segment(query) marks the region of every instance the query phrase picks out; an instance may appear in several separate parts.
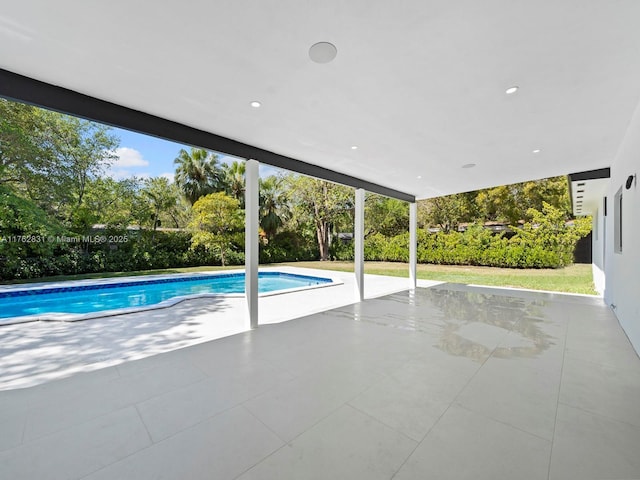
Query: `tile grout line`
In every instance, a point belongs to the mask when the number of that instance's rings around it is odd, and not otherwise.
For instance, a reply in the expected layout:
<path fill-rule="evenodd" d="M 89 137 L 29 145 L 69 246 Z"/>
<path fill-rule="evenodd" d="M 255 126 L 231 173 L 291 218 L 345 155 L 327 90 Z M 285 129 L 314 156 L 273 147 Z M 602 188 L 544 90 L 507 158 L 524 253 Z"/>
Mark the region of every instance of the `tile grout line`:
<path fill-rule="evenodd" d="M 479 412 L 473 409 L 459 403 L 455 402 L 456 406 L 476 415 L 480 416 L 487 420 L 495 422 L 518 431 L 530 436 L 534 437 L 545 442 L 551 443 L 551 440 L 543 437 L 537 434 L 531 432 L 502 420 L 493 417 L 482 412 Z"/>
<path fill-rule="evenodd" d="M 347 405 L 351 407 L 348 403 L 370 387 L 368 386 L 363 388 L 350 398 L 332 410 L 326 415 L 319 419 L 307 428 L 288 441 L 284 441 L 279 435 L 276 434 L 277 438 L 283 440 L 285 444 L 246 470 L 236 477 L 234 477 L 234 480 L 238 478 L 249 470 L 273 455 L 288 445 L 292 444 L 297 439 L 305 433 L 311 430 L 327 418 L 335 413 L 341 408 Z M 257 416 L 245 405 L 249 400 L 239 405 L 249 411 L 253 416 Z M 270 430 L 271 432 L 271 428 L 267 427 Z"/>
<path fill-rule="evenodd" d="M 137 404 L 134 404 L 133 406 L 139 419 L 143 426 L 150 442 L 152 446 L 156 443 L 150 433 L 148 427 L 145 422 L 140 412 Z"/>
<path fill-rule="evenodd" d="M 463 390 L 461 390 L 452 402 L 456 404 L 457 406 L 470 412 L 481 416 L 485 418 L 515 429 L 524 433 L 535 437 L 546 442 L 552 442 L 553 436 L 551 440 L 507 422 L 482 412 L 477 411 L 456 401 Z M 501 341 L 494 349 L 491 355 L 483 363 L 483 367 L 487 360 L 493 356 L 493 352 L 497 349 L 505 338 L 515 330 L 515 326 L 523 320 L 518 320 L 511 331 L 505 335 Z M 562 375 L 562 369 L 561 367 L 560 380 L 558 384 L 558 404 L 559 402 L 559 392 Z M 566 331 L 563 343 L 566 344 Z M 563 363 L 564 361 L 564 344 L 563 346 Z M 556 417 L 557 415 L 557 407 L 556 409 Z M 531 368 L 530 366 L 525 368 Z M 554 430 L 555 428 L 555 422 L 554 424 Z M 464 388 L 466 388 L 466 384 Z"/>
<path fill-rule="evenodd" d="M 284 441 L 280 436 L 276 434 L 278 439 L 283 440 L 284 444 L 280 447 L 272 452 L 268 455 L 255 464 L 250 467 L 234 478 L 234 480 L 238 478 L 245 473 L 256 466 L 272 456 L 276 453 L 292 443 L 301 436 L 312 429 L 317 425 L 341 408 L 347 403 L 345 402 L 334 409 L 325 416 L 324 416 L 311 425 L 306 429 L 298 434 L 289 441 Z M 254 416 L 256 415 L 243 403 L 240 406 L 246 409 L 250 413 Z M 272 430 L 269 428 L 270 432 Z"/>
<path fill-rule="evenodd" d="M 136 405 L 129 405 L 117 411 L 128 409 L 132 407 L 134 408 L 139 419 L 146 432 L 151 443 L 146 446 L 128 454 L 114 461 L 102 466 L 83 475 L 76 480 L 81 480 L 90 476 L 113 465 L 120 463 L 129 458 L 140 453 L 149 449 L 156 444 L 149 433 L 146 425 L 142 419 Z"/>
<path fill-rule="evenodd" d="M 246 407 L 244 403 L 238 405 L 238 407 L 240 407 L 244 410 L 250 415 L 254 418 L 260 423 L 268 430 L 276 436 L 279 440 L 283 442 L 283 446 L 290 442 L 285 441 L 283 438 L 261 419 L 255 414 L 247 407 Z"/>
<path fill-rule="evenodd" d="M 152 444 L 146 446 L 119 459 L 84 475 L 77 480 L 80 480 L 94 474 L 99 471 L 103 470 L 112 465 L 120 463 L 133 456 L 136 455 L 164 442 L 169 440 L 175 436 L 195 427 L 208 420 L 210 420 L 237 407 L 242 406 L 238 404 L 225 409 L 194 424 L 184 428 L 166 437 L 156 441 L 153 438 L 150 434 L 146 425 L 137 407 L 137 404 L 124 407 L 123 409 L 134 407 L 146 432 Z"/>
<path fill-rule="evenodd" d="M 23 422 L 21 438 L 20 443 L 20 445 L 24 445 L 25 441 L 25 438 L 27 430 L 27 423 L 30 415 L 29 414 L 29 410 L 28 410 L 26 411 L 25 412 L 25 417 Z"/>
<path fill-rule="evenodd" d="M 460 389 L 456 395 L 452 400 L 447 407 L 428 430 L 427 432 L 408 456 L 405 460 L 391 477 L 391 480 L 396 477 L 396 476 L 409 459 L 415 452 L 417 449 L 439 423 L 443 417 L 449 410 L 463 391 L 465 390 L 472 380 L 476 377 L 478 373 L 492 355 L 495 350 L 500 343 L 510 332 L 507 332 L 493 349 L 491 354 L 487 356 L 487 357 L 469 379 Z"/>
<path fill-rule="evenodd" d="M 391 479 L 395 478 L 399 472 L 420 445 L 429 435 L 438 424 L 444 416 L 454 404 L 463 408 L 457 401 L 458 398 L 480 371 L 486 363 L 493 355 L 495 351 L 509 334 L 513 332 L 515 327 L 521 320 L 518 320 L 508 332 L 504 334 L 488 356 L 482 363 L 480 366 L 459 391 L 445 410 L 438 418 L 415 448 L 409 455 L 398 469 L 392 476 Z M 536 437 L 541 438 L 535 435 L 520 429 L 523 433 L 527 433 Z M 496 421 L 496 420 L 483 414 L 487 418 Z M 507 424 L 504 424 L 513 428 L 517 428 Z M 471 410 L 465 408 L 466 410 L 471 411 Z M 566 335 L 565 337 L 565 343 L 566 341 Z M 473 413 L 478 413 L 473 411 L 472 411 Z M 544 439 L 546 441 L 550 441 L 545 439 Z"/>
<path fill-rule="evenodd" d="M 257 393 L 245 400 L 225 407 L 218 411 L 210 415 L 205 416 L 194 423 L 183 427 L 167 436 L 156 441 L 152 439 L 152 444 L 158 444 L 199 425 L 235 408 L 243 407 L 245 403 L 267 392 L 274 386 L 262 392 Z M 212 378 L 208 377 L 198 382 L 192 383 L 184 387 L 190 387 L 203 382 L 211 380 Z M 135 404 L 136 410 L 138 405 L 156 397 L 151 397 Z M 169 393 L 180 389 L 177 389 L 166 393 Z"/>
<path fill-rule="evenodd" d="M 266 393 L 276 387 L 276 384 L 264 390 L 255 394 L 246 399 L 226 407 L 211 415 L 208 415 L 202 418 L 195 423 L 188 425 L 157 441 L 150 436 L 153 444 L 159 444 L 189 429 L 197 426 L 235 408 L 242 407 L 254 416 L 250 410 L 244 406 L 244 404 Z M 165 394 L 166 393 L 170 393 L 208 381 L 209 381 L 213 378 L 209 375 L 205 376 L 207 377 L 200 380 L 156 396 L 148 398 L 134 404 L 146 429 L 146 424 L 145 424 L 141 414 L 138 409 L 138 405 L 152 399 Z M 295 377 L 283 382 L 283 383 L 287 383 L 295 379 Z M 278 439 L 282 439 L 278 435 Z"/>
<path fill-rule="evenodd" d="M 276 436 L 283 444 L 271 452 L 267 455 L 245 469 L 241 471 L 238 475 L 234 476 L 233 479 L 234 480 L 240 477 L 264 461 L 269 458 L 282 449 L 287 446 L 291 442 L 287 442 L 283 439 L 274 431 L 243 404 L 240 404 L 239 407 L 246 411 L 249 415 L 255 419 L 261 424 L 270 432 Z"/>
<path fill-rule="evenodd" d="M 206 380 L 208 377 L 201 369 L 194 365 L 192 366 L 206 377 L 188 383 L 184 385 L 172 388 L 159 394 L 144 397 L 131 402 L 120 405 L 116 408 L 85 419 L 79 422 L 61 427 L 57 429 L 35 437 L 28 440 L 27 444 L 34 441 L 37 441 L 48 436 L 61 433 L 67 430 L 71 429 L 115 412 L 120 411 L 129 407 L 134 407 L 138 412 L 137 405 L 145 402 L 157 397 L 195 385 Z M 128 377 L 119 377 L 113 379 L 109 379 L 104 382 L 108 387 L 113 382 L 120 381 Z M 26 432 L 26 420 L 25 422 L 25 434 Z M 152 367 L 155 369 L 160 367 Z"/>
<path fill-rule="evenodd" d="M 567 341 L 569 334 L 569 327 L 572 320 L 570 313 L 569 319 L 566 324 L 562 353 L 562 362 L 560 370 L 560 381 L 558 385 L 557 399 L 556 406 L 556 414 L 554 419 L 554 423 L 551 442 L 551 446 L 549 456 L 548 467 L 547 480 L 551 479 L 550 478 L 551 472 L 551 467 L 553 455 L 553 450 L 555 442 L 558 413 L 560 402 L 560 396 L 562 388 L 563 380 L 564 366 L 566 355 L 566 349 Z"/>
<path fill-rule="evenodd" d="M 415 439 L 411 437 L 403 432 L 392 426 L 386 423 L 374 416 L 362 410 L 348 402 L 345 405 L 368 417 L 386 427 L 392 430 L 396 433 L 413 442 L 419 445 L 420 441 Z"/>
<path fill-rule="evenodd" d="M 576 361 L 589 364 L 593 366 L 603 367 L 607 369 L 616 370 L 621 370 L 636 375 L 640 375 L 640 371 L 636 369 L 630 369 L 625 365 L 614 365 L 610 363 L 604 363 L 599 361 L 595 361 L 579 357 L 574 354 L 575 353 L 567 352 L 566 353 L 568 357 L 571 361 Z M 640 363 L 640 358 L 638 360 Z"/>
<path fill-rule="evenodd" d="M 572 409 L 578 410 L 584 413 L 606 420 L 614 422 L 628 426 L 640 430 L 640 425 L 629 423 L 623 420 L 606 415 L 596 412 L 577 406 L 563 402 L 559 401 L 558 404 Z"/>

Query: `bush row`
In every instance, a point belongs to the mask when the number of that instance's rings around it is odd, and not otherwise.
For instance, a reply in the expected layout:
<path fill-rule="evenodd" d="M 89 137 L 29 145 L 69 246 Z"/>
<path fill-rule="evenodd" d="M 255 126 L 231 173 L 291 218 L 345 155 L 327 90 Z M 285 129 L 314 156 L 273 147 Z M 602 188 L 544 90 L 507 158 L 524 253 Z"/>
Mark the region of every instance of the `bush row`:
<path fill-rule="evenodd" d="M 101 272 L 121 272 L 196 266 L 221 265 L 220 252 L 206 250 L 201 247 L 191 248 L 191 234 L 184 232 L 157 232 L 143 231 L 133 232 L 109 231 L 104 233 L 106 237 L 126 238 L 126 241 L 108 244 L 49 242 L 27 243 L 11 243 L 7 242 L 0 244 L 0 280 L 28 279 L 51 276 Z M 317 259 L 317 248 L 309 245 L 293 232 L 281 232 L 267 245 L 260 246 L 260 263 L 312 260 Z M 224 254 L 227 265 L 244 265 L 244 237 L 240 234 L 232 243 Z"/>
<path fill-rule="evenodd" d="M 44 243 L 0 242 L 0 280 L 24 279 L 84 273 L 144 270 L 207 265 L 221 265 L 220 252 L 206 250 L 202 247 L 192 248 L 190 232 L 108 231 L 103 233 L 108 237 L 122 238 L 126 236 L 126 241 L 108 244 L 50 242 Z M 418 232 L 417 258 L 419 263 L 492 266 L 518 268 L 559 268 L 572 263 L 577 240 L 589 232 L 589 220 L 576 220 L 575 226 L 567 226 L 560 214 L 550 208 L 544 212 L 535 212 L 534 222 L 508 235 L 493 233 L 479 226 L 472 226 L 464 232 L 432 233 L 422 230 Z M 318 258 L 318 250 L 314 240 L 297 232 L 285 231 L 276 235 L 267 243 L 260 246 L 260 263 L 313 260 Z M 408 233 L 389 238 L 377 233 L 366 238 L 364 248 L 365 260 L 376 261 L 407 262 L 409 257 Z M 244 264 L 244 233 L 237 233 L 225 253 L 226 263 L 231 266 Z M 338 260 L 353 260 L 353 244 L 336 240 L 330 247 L 331 258 Z M 38 235 L 59 233 L 49 228 Z"/>
<path fill-rule="evenodd" d="M 464 232 L 430 233 L 423 230 L 418 232 L 417 261 L 421 263 L 488 266 L 514 268 L 560 268 L 572 263 L 576 243 L 582 234 L 569 227 L 561 230 L 551 231 L 538 224 L 535 228 L 527 227 L 513 235 L 495 234 L 479 226 L 473 226 Z M 409 237 L 407 233 L 390 238 L 375 234 L 365 239 L 364 250 L 365 261 L 377 261 L 407 262 L 409 258 Z"/>

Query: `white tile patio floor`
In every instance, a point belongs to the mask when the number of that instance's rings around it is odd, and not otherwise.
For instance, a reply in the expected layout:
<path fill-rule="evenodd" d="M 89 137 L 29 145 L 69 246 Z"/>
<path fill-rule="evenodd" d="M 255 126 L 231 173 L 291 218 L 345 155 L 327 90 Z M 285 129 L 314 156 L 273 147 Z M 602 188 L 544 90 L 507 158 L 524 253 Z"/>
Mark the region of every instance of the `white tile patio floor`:
<path fill-rule="evenodd" d="M 0 325 L 0 390 L 32 386 L 78 373 L 116 365 L 126 361 L 134 360 L 246 331 L 245 300 L 237 297 L 219 296 L 186 301 L 165 309 L 119 315 L 77 322 L 36 322 L 11 325 Z M 262 324 L 278 323 L 310 314 L 353 303 L 355 298 L 354 274 L 350 273 L 292 267 L 262 268 L 260 270 L 271 270 L 333 278 L 342 284 L 280 295 L 267 296 L 260 299 L 260 320 Z M 407 289 L 408 279 L 375 275 L 365 275 L 367 299 Z M 440 283 L 421 281 L 426 286 Z"/>
<path fill-rule="evenodd" d="M 640 479 L 640 361 L 611 312 L 596 298 L 448 285 L 440 285 L 411 292 L 405 291 L 224 338 L 26 388 L 0 392 L 0 479 L 132 479 L 370 479 Z"/>

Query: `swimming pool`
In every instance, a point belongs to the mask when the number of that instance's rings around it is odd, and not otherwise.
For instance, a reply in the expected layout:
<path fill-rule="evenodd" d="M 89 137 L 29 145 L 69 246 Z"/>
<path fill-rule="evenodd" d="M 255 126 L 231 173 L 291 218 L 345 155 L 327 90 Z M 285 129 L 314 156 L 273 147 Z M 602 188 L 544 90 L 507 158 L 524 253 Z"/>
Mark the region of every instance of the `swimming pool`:
<path fill-rule="evenodd" d="M 217 294 L 243 294 L 245 289 L 245 273 L 211 273 L 209 274 L 184 275 L 147 279 L 135 279 L 77 284 L 59 284 L 49 287 L 45 285 L 34 288 L 22 288 L 0 291 L 0 323 L 11 323 L 15 320 L 38 320 L 47 319 L 76 320 L 127 312 L 136 310 L 169 306 L 185 299 L 199 296 Z M 280 292 L 332 284 L 334 280 L 327 278 L 278 272 L 259 272 L 258 285 L 259 293 Z"/>

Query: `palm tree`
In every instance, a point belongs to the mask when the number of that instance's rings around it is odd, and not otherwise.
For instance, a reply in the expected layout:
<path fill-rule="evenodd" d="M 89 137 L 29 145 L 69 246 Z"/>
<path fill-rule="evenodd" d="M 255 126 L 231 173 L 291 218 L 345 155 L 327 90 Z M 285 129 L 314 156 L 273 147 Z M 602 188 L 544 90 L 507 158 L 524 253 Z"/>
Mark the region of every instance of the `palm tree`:
<path fill-rule="evenodd" d="M 230 164 L 223 165 L 225 190 L 227 194 L 238 200 L 242 208 L 244 208 L 245 178 L 245 163 L 240 161 L 234 161 Z"/>
<path fill-rule="evenodd" d="M 217 155 L 209 152 L 203 149 L 191 148 L 191 152 L 181 149 L 178 156 L 174 159 L 174 164 L 177 165 L 175 173 L 175 182 L 183 192 L 188 200 L 191 204 L 195 203 L 200 197 L 221 190 L 222 182 L 223 173 Z"/>
<path fill-rule="evenodd" d="M 286 195 L 282 188 L 282 179 L 275 176 L 270 176 L 264 179 L 260 179 L 260 225 L 265 234 L 267 240 L 271 240 L 277 231 L 283 224 L 283 218 L 286 214 Z"/>
<path fill-rule="evenodd" d="M 151 221 L 154 232 L 160 224 L 160 214 L 167 213 L 171 210 L 176 208 L 178 198 L 176 194 L 175 187 L 172 189 L 168 179 L 163 177 L 148 178 L 144 182 L 144 186 L 141 191 L 142 195 L 147 201 L 151 214 Z"/>

